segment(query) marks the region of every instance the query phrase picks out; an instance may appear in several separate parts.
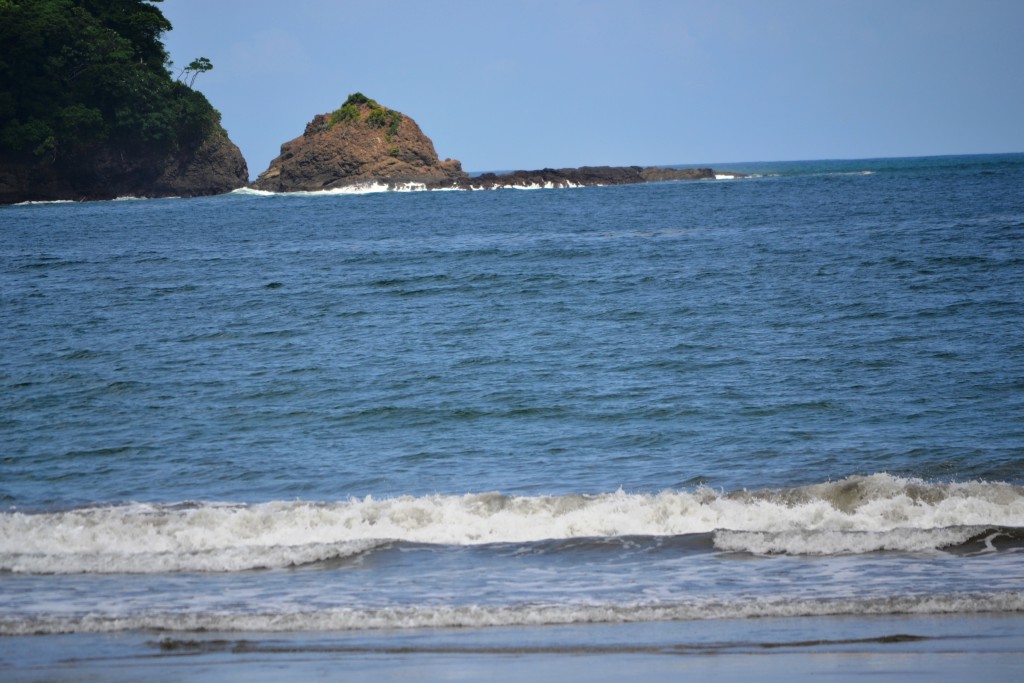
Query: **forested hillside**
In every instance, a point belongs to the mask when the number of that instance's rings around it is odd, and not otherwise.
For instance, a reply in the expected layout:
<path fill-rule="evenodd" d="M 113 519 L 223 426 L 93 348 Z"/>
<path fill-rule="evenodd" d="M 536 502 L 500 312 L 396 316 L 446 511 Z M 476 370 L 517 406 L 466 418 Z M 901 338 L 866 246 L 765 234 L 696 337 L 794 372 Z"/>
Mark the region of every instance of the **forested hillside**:
<path fill-rule="evenodd" d="M 167 163 L 176 164 L 178 175 L 194 162 L 192 157 L 211 137 L 225 137 L 218 113 L 201 93 L 189 87 L 198 73 L 213 68 L 203 57 L 175 72 L 160 37 L 172 27 L 156 5 L 138 0 L 0 0 L 0 170 L 0 201 L 18 199 L 24 193 L 42 198 L 99 198 L 122 190 L 151 196 L 175 192 L 173 187 L 146 188 L 145 183 L 166 181 Z M 140 177 L 133 187 L 121 187 L 123 172 Z M 184 193 L 203 194 L 226 190 L 218 186 Z"/>

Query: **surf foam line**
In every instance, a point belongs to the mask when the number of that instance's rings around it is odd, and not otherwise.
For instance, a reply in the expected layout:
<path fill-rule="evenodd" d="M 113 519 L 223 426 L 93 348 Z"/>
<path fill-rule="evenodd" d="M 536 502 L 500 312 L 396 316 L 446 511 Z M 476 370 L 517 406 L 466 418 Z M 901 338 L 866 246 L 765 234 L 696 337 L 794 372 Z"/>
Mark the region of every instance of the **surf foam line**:
<path fill-rule="evenodd" d="M 428 188 L 426 184 L 411 182 L 395 184 L 387 183 L 368 183 L 323 190 L 305 191 L 275 192 L 245 187 L 234 190 L 230 194 L 239 196 L 262 197 L 314 197 L 348 195 L 359 195 L 392 192 L 441 192 L 513 190 L 572 189 L 587 187 L 585 185 L 568 181 L 560 182 L 549 181 L 542 183 L 521 184 L 510 183 L 487 185 L 470 185 L 466 187 L 436 187 Z"/>
<path fill-rule="evenodd" d="M 822 555 L 863 554 L 882 551 L 920 553 L 942 549 L 955 549 L 961 555 L 980 555 L 998 552 L 1004 546 L 1020 549 L 1024 540 L 1024 529 L 962 526 L 958 527 L 927 529 L 904 528 L 874 532 L 823 530 L 819 531 L 801 530 L 782 532 L 766 532 L 719 530 L 713 533 L 713 547 L 720 551 L 745 552 L 761 555 L 783 554 L 792 555 Z"/>
<path fill-rule="evenodd" d="M 719 550 L 744 550 L 757 553 L 851 553 L 902 549 L 912 551 L 962 544 L 985 528 L 1024 528 L 1024 487 L 992 482 L 936 483 L 878 474 L 789 489 L 720 493 L 707 488 L 649 494 L 618 492 L 592 495 L 518 496 L 489 493 L 352 499 L 338 502 L 278 501 L 251 505 L 203 503 L 171 505 L 141 504 L 93 507 L 57 512 L 0 514 L 0 571 L 31 573 L 146 573 L 162 571 L 237 571 L 248 568 L 284 567 L 365 552 L 387 541 L 453 545 L 528 542 L 589 537 L 714 535 Z"/>
<path fill-rule="evenodd" d="M 245 187 L 234 190 L 230 194 L 239 196 L 284 197 L 292 196 L 299 197 L 348 195 L 358 195 L 388 192 L 410 192 L 427 191 L 427 186 L 423 183 L 408 182 L 395 184 L 381 183 L 370 183 L 347 186 L 323 190 L 284 192 L 276 192 L 261 190 Z"/>
<path fill-rule="evenodd" d="M 925 615 L 1024 612 L 1024 591 L 860 599 L 746 599 L 735 601 L 697 601 L 663 604 L 612 604 L 576 605 L 532 604 L 505 606 L 416 606 L 369 609 L 336 608 L 327 610 L 254 613 L 232 613 L 176 612 L 129 615 L 52 615 L 22 618 L 0 615 L 0 635 L 46 635 L 68 633 L 108 633 L 131 630 L 174 631 L 255 632 L 339 631 L 432 628 L 471 628 L 669 621 L 700 621 L 704 620 L 771 617 Z"/>

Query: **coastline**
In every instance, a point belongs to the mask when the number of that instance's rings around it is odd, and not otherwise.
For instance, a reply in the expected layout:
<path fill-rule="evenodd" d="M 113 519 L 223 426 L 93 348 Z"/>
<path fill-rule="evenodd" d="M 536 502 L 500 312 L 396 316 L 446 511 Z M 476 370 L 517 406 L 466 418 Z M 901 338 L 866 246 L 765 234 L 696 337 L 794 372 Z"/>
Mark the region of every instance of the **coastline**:
<path fill-rule="evenodd" d="M 931 681 L 959 681 L 983 674 L 989 681 L 1020 680 L 1024 675 L 1024 617 L 1018 614 L 924 615 L 741 619 L 474 629 L 429 629 L 271 634 L 250 632 L 142 632 L 0 637 L 0 665 L 8 682 L 144 681 L 158 683 L 184 680 L 215 683 L 230 681 L 328 680 L 343 676 L 345 681 L 558 680 L 563 683 L 624 680 L 669 681 L 684 675 L 719 681 L 784 681 L 828 675 L 830 680 L 851 681 L 872 674 L 893 678 L 906 674 L 921 674 Z"/>

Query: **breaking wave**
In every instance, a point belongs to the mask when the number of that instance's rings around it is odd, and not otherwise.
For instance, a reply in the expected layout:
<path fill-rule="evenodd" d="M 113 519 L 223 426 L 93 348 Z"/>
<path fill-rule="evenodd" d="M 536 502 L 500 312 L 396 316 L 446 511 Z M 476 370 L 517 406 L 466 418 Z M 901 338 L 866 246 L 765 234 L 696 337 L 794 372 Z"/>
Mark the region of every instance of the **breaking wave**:
<path fill-rule="evenodd" d="M 298 197 L 313 196 L 359 195 L 386 192 L 402 192 L 427 191 L 427 186 L 422 183 L 407 182 L 409 183 L 367 183 L 322 190 L 283 192 L 275 192 L 245 187 L 234 190 L 229 194 L 244 196 L 263 196 L 267 197 L 280 196 L 293 196 Z"/>
<path fill-rule="evenodd" d="M 1008 543 L 1016 550 L 1021 544 L 1019 527 L 1024 527 L 1024 487 L 990 482 L 939 483 L 877 474 L 796 488 L 724 493 L 705 488 L 649 494 L 618 492 L 592 495 L 518 496 L 490 493 L 352 499 L 338 502 L 278 501 L 252 505 L 204 503 L 170 505 L 134 504 L 37 513 L 8 512 L 0 515 L 0 571 L 27 573 L 141 573 L 187 571 L 231 571 L 292 566 L 363 553 L 392 541 L 432 544 L 469 545 L 603 537 L 713 535 L 715 550 L 759 553 L 826 554 L 903 550 L 911 552 L 968 545 L 979 553 Z"/>
<path fill-rule="evenodd" d="M 541 183 L 500 183 L 492 185 L 476 185 L 470 184 L 464 188 L 460 187 L 428 187 L 423 183 L 410 182 L 404 183 L 367 183 L 323 190 L 276 192 L 245 187 L 235 190 L 230 194 L 242 196 L 270 197 L 283 196 L 305 197 L 351 195 L 358 195 L 393 192 L 420 192 L 479 191 L 509 189 L 516 190 L 526 190 L 580 188 L 585 185 L 568 181 L 550 181 Z"/>

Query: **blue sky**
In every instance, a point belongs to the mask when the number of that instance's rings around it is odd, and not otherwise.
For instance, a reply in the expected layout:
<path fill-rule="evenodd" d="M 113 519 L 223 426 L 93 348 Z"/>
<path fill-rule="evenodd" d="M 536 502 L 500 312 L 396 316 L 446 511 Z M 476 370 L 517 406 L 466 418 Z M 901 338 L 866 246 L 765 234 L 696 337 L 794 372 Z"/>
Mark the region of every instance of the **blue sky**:
<path fill-rule="evenodd" d="M 313 115 L 333 110 L 357 90 L 416 119 L 441 156 L 460 159 L 467 171 L 608 164 L 614 165 L 703 164 L 732 162 L 1024 151 L 1024 0 L 490 0 L 372 1 L 168 0 L 159 6 L 175 27 L 163 39 L 178 67 L 201 55 L 210 58 L 215 70 L 200 76 L 195 84 L 223 114 L 223 123 L 244 154 L 253 176 L 266 169 L 282 143 L 299 135 Z"/>

